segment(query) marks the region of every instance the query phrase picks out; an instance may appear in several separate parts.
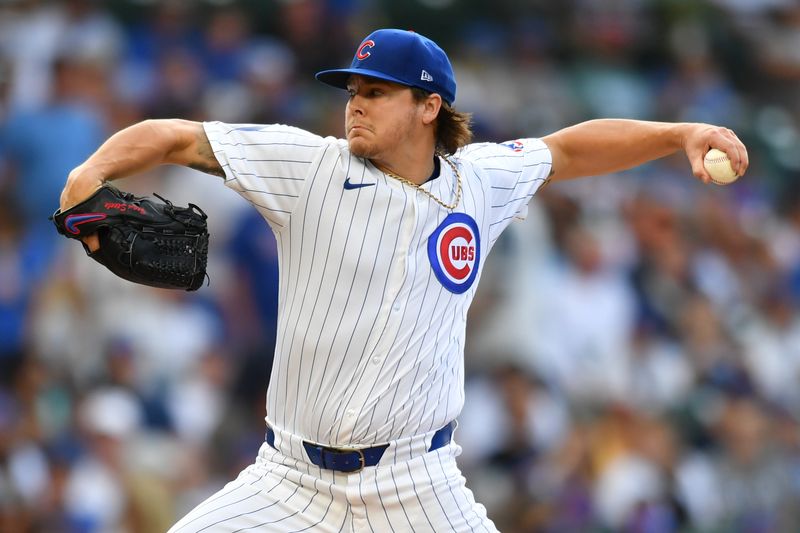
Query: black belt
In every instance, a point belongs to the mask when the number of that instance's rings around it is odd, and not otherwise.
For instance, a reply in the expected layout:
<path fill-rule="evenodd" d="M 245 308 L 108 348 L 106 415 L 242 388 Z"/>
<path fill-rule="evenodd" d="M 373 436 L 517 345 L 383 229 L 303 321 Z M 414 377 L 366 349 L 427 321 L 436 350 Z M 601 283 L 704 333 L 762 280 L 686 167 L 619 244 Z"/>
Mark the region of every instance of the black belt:
<path fill-rule="evenodd" d="M 384 444 L 367 448 L 338 448 L 322 446 L 305 441 L 303 441 L 303 446 L 311 462 L 322 468 L 348 473 L 357 472 L 366 467 L 377 465 L 389 444 Z M 451 422 L 434 433 L 428 452 L 433 451 L 447 445 L 451 440 L 452 434 L 455 427 L 455 422 Z M 268 426 L 266 432 L 266 442 L 274 448 L 275 432 Z"/>

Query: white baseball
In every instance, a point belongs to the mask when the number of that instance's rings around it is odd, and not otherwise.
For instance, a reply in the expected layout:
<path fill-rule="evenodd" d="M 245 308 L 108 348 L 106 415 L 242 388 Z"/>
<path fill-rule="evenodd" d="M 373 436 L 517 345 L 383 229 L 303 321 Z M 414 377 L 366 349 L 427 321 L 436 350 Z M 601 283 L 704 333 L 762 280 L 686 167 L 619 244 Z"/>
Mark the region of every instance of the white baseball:
<path fill-rule="evenodd" d="M 735 182 L 739 177 L 733 169 L 729 157 L 723 152 L 717 149 L 710 149 L 704 157 L 704 166 L 706 170 L 711 177 L 714 183 L 722 185 L 726 185 Z"/>

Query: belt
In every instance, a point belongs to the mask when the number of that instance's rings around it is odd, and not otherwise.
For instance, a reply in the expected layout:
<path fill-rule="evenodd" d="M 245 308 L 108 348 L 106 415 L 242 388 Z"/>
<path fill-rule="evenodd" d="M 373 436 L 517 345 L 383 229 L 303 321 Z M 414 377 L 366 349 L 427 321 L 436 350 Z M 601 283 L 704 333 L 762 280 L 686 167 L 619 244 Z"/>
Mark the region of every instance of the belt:
<path fill-rule="evenodd" d="M 360 472 L 363 468 L 377 465 L 389 445 L 384 444 L 366 448 L 337 448 L 318 445 L 307 441 L 303 441 L 303 446 L 310 461 L 315 465 L 321 468 L 348 473 Z M 448 444 L 451 440 L 453 431 L 455 427 L 455 422 L 451 422 L 434 433 L 428 452 L 438 449 Z M 275 448 L 275 434 L 271 427 L 267 426 L 266 435 L 266 443 Z"/>

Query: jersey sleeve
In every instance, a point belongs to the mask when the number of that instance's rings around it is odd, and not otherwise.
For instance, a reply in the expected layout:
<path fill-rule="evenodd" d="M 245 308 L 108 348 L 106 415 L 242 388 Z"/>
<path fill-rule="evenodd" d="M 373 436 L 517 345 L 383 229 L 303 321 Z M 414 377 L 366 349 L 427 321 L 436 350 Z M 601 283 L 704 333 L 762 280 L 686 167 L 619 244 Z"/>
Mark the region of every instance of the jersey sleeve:
<path fill-rule="evenodd" d="M 527 212 L 527 206 L 531 198 L 548 179 L 552 165 L 552 155 L 546 144 L 539 139 L 530 138 L 510 141 L 502 143 L 477 143 L 466 146 L 458 153 L 459 157 L 469 160 L 489 182 L 485 187 L 489 192 L 488 196 L 491 204 L 489 211 L 489 238 L 493 242 L 513 219 L 525 219 Z"/>
<path fill-rule="evenodd" d="M 207 122 L 203 125 L 215 156 L 225 174 L 225 184 L 240 194 L 253 204 L 276 231 L 285 226 L 305 187 L 314 162 L 320 156 L 326 143 L 325 139 L 299 128 L 281 125 L 228 124 L 219 122 Z"/>

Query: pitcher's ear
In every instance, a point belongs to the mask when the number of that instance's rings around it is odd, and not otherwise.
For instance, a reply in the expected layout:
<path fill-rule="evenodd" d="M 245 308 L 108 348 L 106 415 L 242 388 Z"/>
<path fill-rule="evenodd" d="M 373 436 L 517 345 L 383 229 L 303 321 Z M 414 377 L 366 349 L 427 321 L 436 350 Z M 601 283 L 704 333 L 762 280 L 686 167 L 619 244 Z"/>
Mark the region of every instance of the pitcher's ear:
<path fill-rule="evenodd" d="M 442 99 L 440 95 L 436 93 L 430 93 L 423 103 L 424 107 L 422 120 L 425 125 L 435 123 L 442 105 Z"/>

